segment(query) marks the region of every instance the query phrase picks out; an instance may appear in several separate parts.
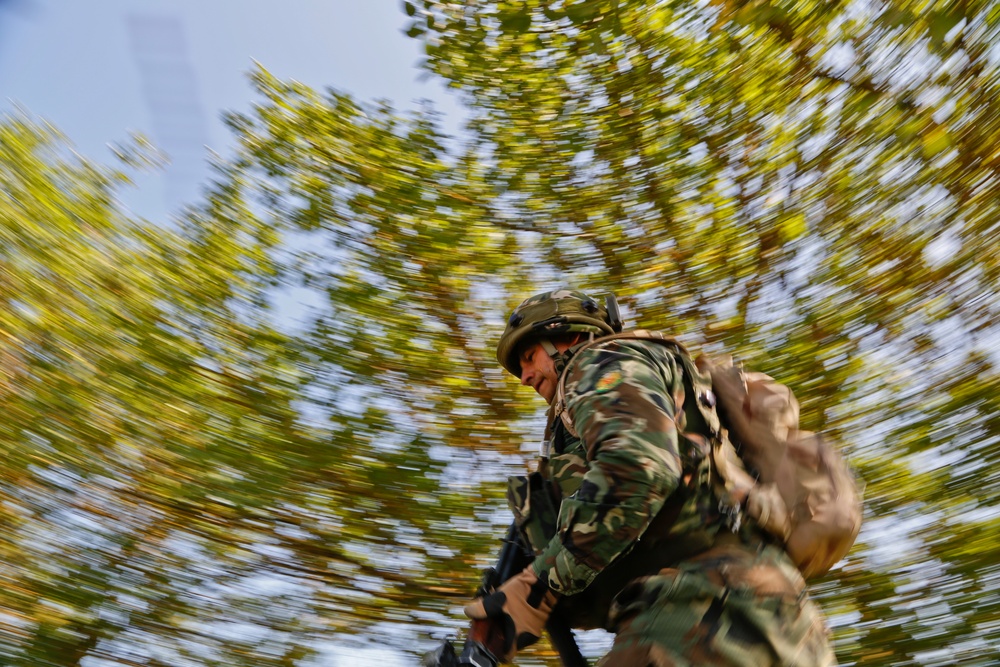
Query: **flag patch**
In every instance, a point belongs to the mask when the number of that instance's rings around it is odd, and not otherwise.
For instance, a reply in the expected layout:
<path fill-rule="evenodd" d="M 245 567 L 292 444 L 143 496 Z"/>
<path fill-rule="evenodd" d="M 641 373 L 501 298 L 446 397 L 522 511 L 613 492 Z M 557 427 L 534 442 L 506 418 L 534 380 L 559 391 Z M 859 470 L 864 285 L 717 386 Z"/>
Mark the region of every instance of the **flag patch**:
<path fill-rule="evenodd" d="M 598 379 L 594 390 L 599 393 L 603 393 L 609 391 L 619 385 L 623 380 L 622 372 L 618 370 L 614 370 Z"/>

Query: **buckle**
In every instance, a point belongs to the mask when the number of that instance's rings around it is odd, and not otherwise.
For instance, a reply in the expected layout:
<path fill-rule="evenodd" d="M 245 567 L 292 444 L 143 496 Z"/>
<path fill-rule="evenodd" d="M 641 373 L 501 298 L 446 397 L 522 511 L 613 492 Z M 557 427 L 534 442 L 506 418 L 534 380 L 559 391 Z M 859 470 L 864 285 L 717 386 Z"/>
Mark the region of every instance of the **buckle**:
<path fill-rule="evenodd" d="M 742 522 L 742 508 L 738 505 L 733 506 L 720 499 L 718 507 L 719 511 L 723 516 L 727 527 L 734 533 L 739 532 Z"/>

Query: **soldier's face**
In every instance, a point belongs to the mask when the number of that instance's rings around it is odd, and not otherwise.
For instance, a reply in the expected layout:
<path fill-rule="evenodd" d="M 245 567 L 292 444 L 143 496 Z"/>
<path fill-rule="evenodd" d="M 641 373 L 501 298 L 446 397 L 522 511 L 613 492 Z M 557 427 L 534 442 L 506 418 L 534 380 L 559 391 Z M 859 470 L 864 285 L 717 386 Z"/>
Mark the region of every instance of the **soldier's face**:
<path fill-rule="evenodd" d="M 521 351 L 519 357 L 521 368 L 521 384 L 532 388 L 550 404 L 555 394 L 558 378 L 553 360 L 540 344 L 536 342 L 527 344 Z"/>

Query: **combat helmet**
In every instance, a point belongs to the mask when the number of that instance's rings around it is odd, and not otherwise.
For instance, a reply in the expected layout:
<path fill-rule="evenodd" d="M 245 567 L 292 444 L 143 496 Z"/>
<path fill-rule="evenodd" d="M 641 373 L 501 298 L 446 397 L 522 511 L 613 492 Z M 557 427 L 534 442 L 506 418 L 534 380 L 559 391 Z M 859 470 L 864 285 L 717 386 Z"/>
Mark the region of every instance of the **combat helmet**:
<path fill-rule="evenodd" d="M 557 290 L 540 294 L 527 298 L 512 313 L 497 346 L 497 359 L 501 366 L 516 377 L 520 378 L 519 348 L 522 343 L 538 340 L 555 362 L 560 373 L 566 360 L 548 340 L 553 337 L 568 333 L 580 332 L 601 336 L 621 332 L 622 322 L 616 299 L 613 295 L 608 295 L 603 305 L 593 298 L 579 291 Z"/>

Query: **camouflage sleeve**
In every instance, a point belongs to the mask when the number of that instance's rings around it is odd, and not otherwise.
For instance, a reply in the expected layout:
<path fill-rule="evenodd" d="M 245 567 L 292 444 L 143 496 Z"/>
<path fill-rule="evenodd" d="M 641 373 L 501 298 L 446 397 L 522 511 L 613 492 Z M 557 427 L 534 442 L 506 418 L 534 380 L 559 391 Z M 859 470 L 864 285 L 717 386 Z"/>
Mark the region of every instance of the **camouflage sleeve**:
<path fill-rule="evenodd" d="M 537 575 L 547 577 L 550 587 L 568 596 L 586 588 L 602 569 L 633 546 L 679 483 L 681 470 L 671 388 L 677 373 L 671 354 L 664 352 L 661 364 L 631 346 L 613 345 L 583 352 L 570 371 L 566 386 L 566 407 L 587 450 L 587 469 L 577 492 L 561 501 L 557 533 L 533 563 Z"/>

